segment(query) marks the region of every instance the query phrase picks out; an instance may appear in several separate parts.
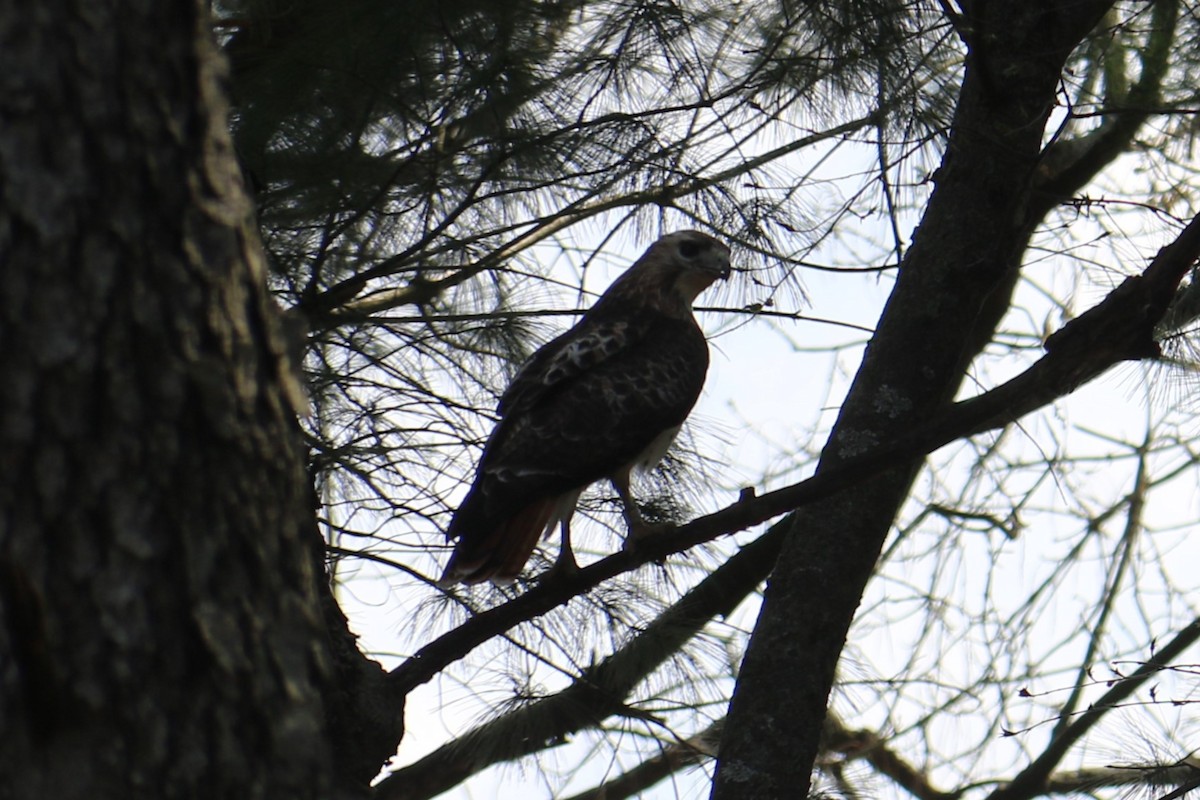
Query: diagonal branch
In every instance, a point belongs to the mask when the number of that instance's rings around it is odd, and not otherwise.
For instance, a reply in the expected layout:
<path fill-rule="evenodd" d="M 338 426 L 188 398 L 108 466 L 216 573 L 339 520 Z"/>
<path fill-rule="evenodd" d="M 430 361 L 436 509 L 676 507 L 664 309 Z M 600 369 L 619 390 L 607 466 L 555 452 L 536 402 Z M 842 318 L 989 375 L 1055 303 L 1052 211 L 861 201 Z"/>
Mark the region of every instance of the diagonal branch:
<path fill-rule="evenodd" d="M 392 774 L 376 788 L 378 800 L 413 800 L 435 796 L 488 766 L 541 751 L 580 730 L 597 726 L 605 719 L 613 715 L 645 716 L 626 705 L 626 697 L 644 680 L 716 616 L 727 615 L 766 578 L 781 546 L 785 527 L 777 524 L 771 531 L 745 547 L 701 581 L 624 646 L 587 671 L 565 689 L 480 726 L 411 765 Z"/>
<path fill-rule="evenodd" d="M 1053 770 L 1062 760 L 1072 745 L 1088 732 L 1107 712 L 1127 698 L 1148 680 L 1157 675 L 1175 659 L 1200 639 L 1200 617 L 1184 628 L 1135 672 L 1121 680 L 1056 736 L 1052 740 L 1043 752 L 1011 781 L 992 792 L 986 800 L 1029 800 L 1046 792 Z"/>
<path fill-rule="evenodd" d="M 868 730 L 850 730 L 833 711 L 826 714 L 822 742 L 822 750 L 826 757 L 831 753 L 841 754 L 845 760 L 863 758 L 880 774 L 886 777 L 918 800 L 957 800 L 962 792 L 945 792 L 933 787 L 928 778 L 896 752 L 877 734 Z"/>
<path fill-rule="evenodd" d="M 563 800 L 626 800 L 639 796 L 654 785 L 680 770 L 702 763 L 714 757 L 724 723 L 724 717 L 714 722 L 702 731 L 684 740 L 665 746 L 661 752 L 614 778 L 607 780 L 601 784 Z"/>
<path fill-rule="evenodd" d="M 1097 767 L 1052 774 L 1047 782 L 1046 793 L 1063 794 L 1080 794 L 1094 792 L 1097 788 L 1124 787 L 1176 787 L 1171 791 L 1157 800 L 1173 800 L 1200 786 L 1200 759 L 1189 757 L 1174 763 L 1160 764 L 1155 763 Z"/>
<path fill-rule="evenodd" d="M 509 602 L 479 614 L 429 644 L 389 674 L 404 692 L 426 681 L 488 639 L 551 610 L 611 578 L 724 535 L 744 530 L 849 487 L 893 465 L 933 451 L 955 440 L 1002 427 L 1070 393 L 1122 361 L 1155 358 L 1160 354 L 1154 338 L 1155 327 L 1165 314 L 1179 284 L 1200 254 L 1200 215 L 1191 221 L 1172 244 L 1162 248 L 1143 274 L 1128 278 L 1097 305 L 1068 323 L 1046 341 L 1047 354 L 1017 377 L 979 396 L 950 405 L 937 419 L 868 453 L 818 473 L 802 482 L 756 497 L 751 496 L 667 533 L 641 541 L 636 549 L 619 552 L 570 575 L 548 580 Z"/>
<path fill-rule="evenodd" d="M 1045 150 L 1039 165 L 1032 218 L 1040 219 L 1064 198 L 1074 195 L 1120 154 L 1128 150 L 1132 141 L 1149 117 L 1155 114 L 1174 113 L 1173 109 L 1161 107 L 1162 83 L 1167 74 L 1179 16 L 1179 0 L 1155 0 L 1146 43 L 1140 54 L 1141 68 L 1138 82 L 1122 96 L 1106 97 L 1103 110 L 1106 120 L 1100 127 L 1079 138 L 1056 141 Z M 1116 69 L 1126 69 L 1125 64 L 1119 63 Z"/>
<path fill-rule="evenodd" d="M 1112 614 L 1124 580 L 1132 568 L 1135 550 L 1134 543 L 1144 529 L 1146 505 L 1153 482 L 1149 474 L 1148 458 L 1154 435 L 1153 429 L 1148 427 L 1143 443 L 1136 451 L 1138 458 L 1133 487 L 1126 500 L 1127 506 L 1126 522 L 1119 546 L 1120 557 L 1112 569 L 1111 578 L 1106 580 L 1095 622 L 1090 625 L 1089 642 L 1079 668 L 1074 687 L 1061 709 L 1062 715 L 1051 735 L 1052 740 L 1063 733 L 1069 726 L 1083 696 L 1088 672 L 1096 661 L 1102 638 L 1108 633 L 1108 622 Z"/>

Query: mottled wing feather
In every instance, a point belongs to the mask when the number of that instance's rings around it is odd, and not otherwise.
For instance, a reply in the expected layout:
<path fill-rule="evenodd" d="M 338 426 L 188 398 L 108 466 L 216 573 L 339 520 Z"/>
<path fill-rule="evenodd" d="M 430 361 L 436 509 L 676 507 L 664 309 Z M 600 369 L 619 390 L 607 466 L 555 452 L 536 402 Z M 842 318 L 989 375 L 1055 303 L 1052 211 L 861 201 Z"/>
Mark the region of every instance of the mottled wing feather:
<path fill-rule="evenodd" d="M 578 326 L 546 344 L 520 368 L 499 402 L 498 411 L 503 416 L 533 407 L 548 392 L 631 346 L 645 333 L 645 328 L 625 320 L 591 320 L 586 318 Z"/>
<path fill-rule="evenodd" d="M 586 369 L 580 369 L 569 379 L 555 382 L 553 392 L 542 392 L 540 400 L 517 413 L 510 411 L 498 427 L 492 448 L 481 465 L 481 472 L 514 481 L 523 478 L 572 486 L 598 480 L 631 460 L 663 431 L 681 423 L 698 397 L 707 369 L 707 345 L 693 322 L 664 318 L 654 321 L 647 336 Z"/>

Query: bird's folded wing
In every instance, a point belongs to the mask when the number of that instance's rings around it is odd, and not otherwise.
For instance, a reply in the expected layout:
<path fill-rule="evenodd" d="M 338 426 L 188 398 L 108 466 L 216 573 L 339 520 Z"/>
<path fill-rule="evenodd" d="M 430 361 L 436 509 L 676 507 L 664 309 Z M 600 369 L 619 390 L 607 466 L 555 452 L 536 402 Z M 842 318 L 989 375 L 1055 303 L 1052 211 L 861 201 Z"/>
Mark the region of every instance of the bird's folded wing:
<path fill-rule="evenodd" d="M 502 417 L 527 410 L 538 403 L 546 393 L 626 350 L 644 336 L 647 327 L 628 320 L 585 320 L 576 327 L 546 344 L 520 368 L 499 402 L 498 411 Z"/>

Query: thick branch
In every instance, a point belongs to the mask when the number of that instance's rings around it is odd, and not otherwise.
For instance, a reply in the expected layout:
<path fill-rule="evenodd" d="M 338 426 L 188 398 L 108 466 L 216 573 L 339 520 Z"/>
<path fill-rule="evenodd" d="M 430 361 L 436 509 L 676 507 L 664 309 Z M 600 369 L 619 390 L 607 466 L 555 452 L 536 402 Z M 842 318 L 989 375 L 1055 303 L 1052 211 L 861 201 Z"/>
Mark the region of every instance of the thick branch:
<path fill-rule="evenodd" d="M 1027 240 L 1029 184 L 1065 58 L 1102 14 L 1105 6 L 1091 2 L 1047 5 L 997 1 L 970 6 L 979 35 L 969 56 L 935 187 L 878 324 L 821 457 L 821 471 L 842 467 L 891 440 L 897 430 L 937 423 L 961 385 L 969 364 L 990 339 L 1010 296 L 1019 257 Z M 712 800 L 792 798 L 807 792 L 835 668 L 853 618 L 884 542 L 923 462 L 919 456 L 906 459 L 864 483 L 797 512 L 770 580 L 730 705 L 713 783 Z"/>

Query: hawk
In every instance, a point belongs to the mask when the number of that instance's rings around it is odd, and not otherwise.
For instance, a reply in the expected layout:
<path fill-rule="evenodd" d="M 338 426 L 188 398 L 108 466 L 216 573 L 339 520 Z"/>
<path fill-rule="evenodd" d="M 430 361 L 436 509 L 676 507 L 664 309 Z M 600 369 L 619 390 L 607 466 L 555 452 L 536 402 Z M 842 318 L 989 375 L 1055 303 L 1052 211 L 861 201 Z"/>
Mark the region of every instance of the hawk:
<path fill-rule="evenodd" d="M 632 468 L 650 469 L 664 455 L 702 391 L 709 361 L 707 342 L 693 316 L 692 304 L 700 292 L 730 272 L 730 251 L 723 243 L 699 231 L 682 231 L 663 236 L 604 293 L 573 328 L 541 347 L 518 371 L 497 405 L 500 419 L 486 443 L 473 484 L 447 529 L 447 537 L 458 541 L 439 584 L 514 581 L 542 535 L 562 526 L 562 548 L 556 567 L 574 568 L 568 526 L 581 493 L 594 482 L 608 478 L 621 498 L 631 538 L 649 531 L 629 491 Z"/>

